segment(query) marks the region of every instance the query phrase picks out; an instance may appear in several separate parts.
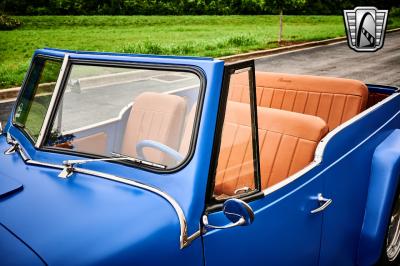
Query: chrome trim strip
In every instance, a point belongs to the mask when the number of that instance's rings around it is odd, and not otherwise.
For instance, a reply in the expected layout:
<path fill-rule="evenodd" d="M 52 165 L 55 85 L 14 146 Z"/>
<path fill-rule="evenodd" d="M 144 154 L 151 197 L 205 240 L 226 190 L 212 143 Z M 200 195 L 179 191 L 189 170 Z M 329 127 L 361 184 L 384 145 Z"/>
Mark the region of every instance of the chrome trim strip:
<path fill-rule="evenodd" d="M 200 228 L 198 231 L 197 231 L 191 235 L 187 237 L 187 245 L 189 245 L 192 241 L 201 236 L 201 232 L 202 232 Z"/>
<path fill-rule="evenodd" d="M 38 161 L 32 160 L 33 159 L 29 159 L 24 162 L 27 164 L 37 166 L 41 166 L 55 169 L 59 169 L 62 170 L 63 168 L 62 166 L 54 164 L 46 163 Z"/>
<path fill-rule="evenodd" d="M 345 122 L 327 134 L 319 143 L 316 149 L 313 162 L 312 162 L 307 166 L 298 172 L 292 175 L 280 182 L 274 185 L 263 190 L 262 191 L 265 196 L 272 193 L 277 190 L 287 185 L 305 174 L 310 171 L 321 163 L 323 159 L 323 155 L 326 147 L 329 141 L 337 134 L 345 128 L 351 124 L 359 120 L 380 107 L 394 98 L 399 96 L 400 92 L 396 92 L 391 95 L 380 102 L 374 105 Z"/>
<path fill-rule="evenodd" d="M 103 178 L 112 181 L 136 187 L 146 190 L 155 194 L 165 199 L 172 206 L 176 213 L 178 217 L 180 225 L 180 249 L 187 247 L 190 243 L 200 235 L 200 230 L 189 236 L 187 232 L 187 223 L 186 218 L 182 209 L 176 200 L 168 194 L 157 188 L 139 182 L 109 174 L 82 168 L 74 168 L 74 173 L 80 173 Z M 13 140 L 13 142 L 17 148 L 16 149 L 19 153 L 24 162 L 29 165 L 39 166 L 63 170 L 66 166 L 37 161 L 32 159 L 28 154 L 22 147 L 18 141 Z"/>
<path fill-rule="evenodd" d="M 157 188 L 139 182 L 109 174 L 81 168 L 74 168 L 74 172 L 103 178 L 112 181 L 132 186 L 143 189 L 158 195 L 168 201 L 175 211 L 178 217 L 180 225 L 180 249 L 182 249 L 189 245 L 197 237 L 198 231 L 189 237 L 187 233 L 187 225 L 186 218 L 182 209 L 178 203 L 171 196 Z M 63 170 L 64 166 L 36 161 L 31 159 L 24 161 L 30 165 L 41 166 Z"/>
<path fill-rule="evenodd" d="M 125 184 L 140 188 L 151 192 L 158 195 L 168 201 L 175 211 L 178 216 L 180 224 L 180 249 L 184 248 L 187 244 L 188 237 L 187 236 L 187 225 L 185 216 L 183 211 L 177 202 L 171 196 L 157 188 L 135 181 L 128 179 L 123 178 L 113 175 L 99 172 L 87 169 L 79 168 L 74 168 L 74 171 L 80 173 L 90 175 Z"/>
<path fill-rule="evenodd" d="M 180 225 L 180 249 L 182 249 L 189 245 L 192 241 L 200 235 L 200 231 L 195 232 L 194 234 L 188 237 L 187 230 L 187 225 L 186 218 L 182 209 L 178 203 L 171 196 L 157 188 L 139 182 L 124 178 L 109 174 L 99 172 L 91 170 L 80 168 L 74 168 L 74 172 L 103 178 L 112 181 L 132 186 L 143 189 L 158 195 L 168 201 L 175 211 L 178 217 Z M 64 166 L 37 161 L 30 159 L 25 152 L 25 156 L 22 155 L 23 151 L 21 147 L 21 153 L 22 158 L 27 158 L 26 160 L 24 159 L 25 163 L 29 165 L 49 167 L 50 168 L 63 170 Z"/>
<path fill-rule="evenodd" d="M 48 109 L 46 113 L 45 119 L 44 119 L 42 127 L 35 145 L 36 148 L 40 148 L 42 146 L 44 139 L 45 132 L 47 127 L 50 122 L 50 117 L 53 110 L 55 106 L 55 103 L 61 89 L 61 83 L 66 70 L 67 64 L 69 60 L 69 54 L 65 54 L 64 58 L 58 78 L 51 98 Z"/>

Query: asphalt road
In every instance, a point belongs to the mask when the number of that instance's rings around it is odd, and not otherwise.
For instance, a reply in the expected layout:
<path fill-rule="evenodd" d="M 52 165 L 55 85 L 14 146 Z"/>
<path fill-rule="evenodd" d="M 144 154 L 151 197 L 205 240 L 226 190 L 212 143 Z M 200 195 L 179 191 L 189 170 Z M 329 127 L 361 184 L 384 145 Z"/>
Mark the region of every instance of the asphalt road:
<path fill-rule="evenodd" d="M 263 71 L 283 73 L 302 74 L 357 79 L 366 83 L 383 85 L 400 86 L 400 32 L 386 33 L 386 36 L 383 48 L 376 52 L 356 52 L 349 48 L 346 42 L 312 48 L 275 55 L 270 56 L 256 60 L 256 70 Z"/>

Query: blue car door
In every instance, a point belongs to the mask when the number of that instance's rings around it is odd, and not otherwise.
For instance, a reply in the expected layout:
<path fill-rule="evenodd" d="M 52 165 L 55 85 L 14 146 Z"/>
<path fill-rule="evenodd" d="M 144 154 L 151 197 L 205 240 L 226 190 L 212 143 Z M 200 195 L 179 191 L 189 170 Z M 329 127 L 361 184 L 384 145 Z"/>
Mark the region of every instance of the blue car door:
<path fill-rule="evenodd" d="M 260 175 L 265 167 L 260 159 L 261 141 L 266 133 L 260 129 L 264 114 L 259 110 L 255 112 L 257 99 L 261 95 L 256 95 L 255 84 L 254 61 L 225 66 L 224 82 L 220 105 L 217 130 L 214 147 L 214 166 L 210 172 L 208 203 L 205 213 L 208 219 L 208 224 L 218 226 L 229 224 L 229 220 L 224 215 L 222 211 L 222 205 L 225 200 L 233 197 L 238 198 L 248 203 L 254 211 L 254 222 L 247 226 L 240 226 L 228 229 L 214 229 L 206 228 L 203 237 L 204 250 L 206 265 L 287 265 L 318 265 L 320 246 L 321 230 L 323 210 L 326 202 L 322 195 L 323 183 L 322 177 L 309 172 L 306 177 L 300 173 L 293 175 L 281 182 L 262 190 L 264 185 Z M 232 102 L 238 87 L 244 88 L 240 96 L 241 103 Z M 223 175 L 224 182 L 220 182 Z"/>

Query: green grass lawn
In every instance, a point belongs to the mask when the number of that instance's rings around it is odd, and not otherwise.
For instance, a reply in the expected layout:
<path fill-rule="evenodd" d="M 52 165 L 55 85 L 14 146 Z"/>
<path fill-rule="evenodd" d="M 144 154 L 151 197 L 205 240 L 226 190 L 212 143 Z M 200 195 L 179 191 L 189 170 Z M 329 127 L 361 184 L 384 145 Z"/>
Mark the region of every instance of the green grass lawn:
<path fill-rule="evenodd" d="M 27 69 L 33 52 L 36 48 L 51 47 L 69 49 L 136 53 L 186 55 L 207 56 L 216 57 L 261 49 L 277 47 L 278 23 L 278 16 L 135 16 L 75 16 L 44 16 L 40 17 L 17 17 L 24 23 L 21 28 L 11 31 L 0 31 L 0 89 L 20 85 Z M 290 42 L 299 42 L 337 37 L 345 35 L 342 16 L 285 16 L 284 33 L 284 40 Z M 396 18 L 389 23 L 389 28 L 400 27 L 400 18 Z"/>

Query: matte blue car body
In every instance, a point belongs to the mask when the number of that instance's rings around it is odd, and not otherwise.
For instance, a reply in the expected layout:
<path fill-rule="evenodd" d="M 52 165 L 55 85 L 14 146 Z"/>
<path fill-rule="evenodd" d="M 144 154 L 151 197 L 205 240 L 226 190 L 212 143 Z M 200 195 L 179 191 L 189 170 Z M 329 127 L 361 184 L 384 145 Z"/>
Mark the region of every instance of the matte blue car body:
<path fill-rule="evenodd" d="M 57 169 L 26 165 L 18 154 L 6 155 L 0 153 L 0 175 L 23 184 L 22 188 L 0 198 L 0 254 L 16 255 L 20 261 L 54 264 L 161 264 L 172 263 L 178 265 L 241 265 L 245 263 L 279 265 L 369 265 L 375 261 L 382 245 L 385 227 L 392 204 L 391 200 L 398 180 L 398 155 L 393 154 L 400 143 L 400 134 L 396 129 L 400 127 L 400 96 L 397 94 L 377 107 L 372 109 L 347 126 L 332 132 L 322 154 L 322 162 L 283 187 L 262 197 L 249 202 L 255 213 L 254 223 L 246 227 L 238 227 L 227 230 L 209 230 L 182 250 L 179 246 L 179 221 L 172 207 L 162 198 L 150 192 L 126 185 L 79 173 L 66 180 L 59 179 Z M 84 52 L 80 53 L 63 50 L 44 49 L 36 51 L 35 56 L 44 55 L 62 58 L 67 53 L 74 59 L 195 67 L 203 73 L 206 80 L 202 109 L 193 156 L 185 167 L 170 173 L 159 173 L 109 162 L 99 162 L 83 165 L 84 168 L 116 175 L 158 187 L 173 197 L 182 208 L 188 223 L 188 234 L 192 235 L 199 230 L 206 200 L 206 191 L 223 75 L 223 62 L 217 60 L 186 57 L 150 56 Z M 32 158 L 38 161 L 59 164 L 65 160 L 79 157 L 35 149 L 25 135 L 9 121 L 5 129 L 17 139 Z M 319 206 L 315 198 L 319 192 L 334 202 L 322 213 L 311 216 L 310 211 Z M 220 210 L 209 214 L 209 223 L 218 225 L 229 223 Z M 9 147 L 3 134 L 0 138 L 0 152 Z M 378 86 L 371 86 L 371 90 L 383 89 Z M 381 173 L 382 166 L 386 170 L 384 178 Z"/>
<path fill-rule="evenodd" d="M 358 256 L 367 256 L 364 251 L 358 252 L 358 246 L 366 208 L 366 203 L 372 159 L 376 147 L 391 133 L 400 126 L 400 116 L 399 112 L 400 96 L 397 95 L 392 99 L 334 134 L 326 145 L 321 163 L 294 181 L 261 199 L 257 199 L 250 203 L 256 214 L 254 224 L 245 228 L 237 228 L 230 230 L 216 230 L 206 233 L 204 237 L 204 244 L 206 261 L 216 265 L 223 263 L 231 265 L 244 260 L 250 264 L 263 262 L 277 265 L 356 265 L 358 261 Z M 325 198 L 330 198 L 334 201 L 323 213 L 312 216 L 309 212 L 316 207 L 315 198 L 318 192 L 322 192 Z M 224 224 L 226 220 L 220 211 L 210 215 L 209 220 L 211 224 Z M 236 250 L 229 256 L 219 256 L 221 246 L 228 250 Z M 381 201 L 383 195 L 391 191 L 382 191 L 377 195 L 371 194 L 373 201 Z M 391 201 L 383 206 L 384 212 L 390 212 Z"/>
<path fill-rule="evenodd" d="M 358 262 L 361 265 L 371 265 L 378 259 L 380 255 L 379 251 L 382 247 L 390 214 L 390 207 L 392 204 L 398 185 L 398 180 L 400 172 L 400 130 L 398 129 L 392 132 L 376 149 L 373 155 L 371 171 L 371 177 L 368 191 L 368 195 L 363 225 L 360 240 Z"/>
<path fill-rule="evenodd" d="M 23 190 L 0 200 L 0 222 L 22 239 L 50 264 L 119 264 L 135 262 L 139 265 L 165 263 L 167 258 L 175 263 L 197 265 L 203 264 L 203 255 L 200 237 L 183 250 L 179 249 L 179 222 L 173 208 L 162 198 L 149 192 L 125 185 L 81 174 L 76 174 L 68 180 L 58 179 L 59 170 L 26 165 L 18 154 L 6 155 L 1 152 L 0 156 L 1 166 L 0 175 L 14 178 L 25 186 Z M 206 187 L 219 99 L 223 66 L 223 62 L 216 60 L 179 59 L 166 57 L 138 57 L 93 53 L 77 54 L 71 53 L 69 58 L 109 61 L 192 66 L 202 70 L 206 79 L 205 93 L 195 151 L 189 163 L 180 171 L 161 175 L 157 173 L 113 163 L 97 162 L 84 167 L 136 180 L 160 188 L 172 196 L 183 209 L 188 225 L 188 233 L 192 234 L 199 230 L 199 224 L 204 207 Z M 32 158 L 40 161 L 59 164 L 64 160 L 78 157 L 36 150 L 26 136 L 9 122 L 5 129 L 17 139 Z M 63 57 L 65 52 L 49 50 L 38 50 L 35 55 Z M 9 147 L 4 136 L 0 136 L 0 150 L 4 151 Z"/>

